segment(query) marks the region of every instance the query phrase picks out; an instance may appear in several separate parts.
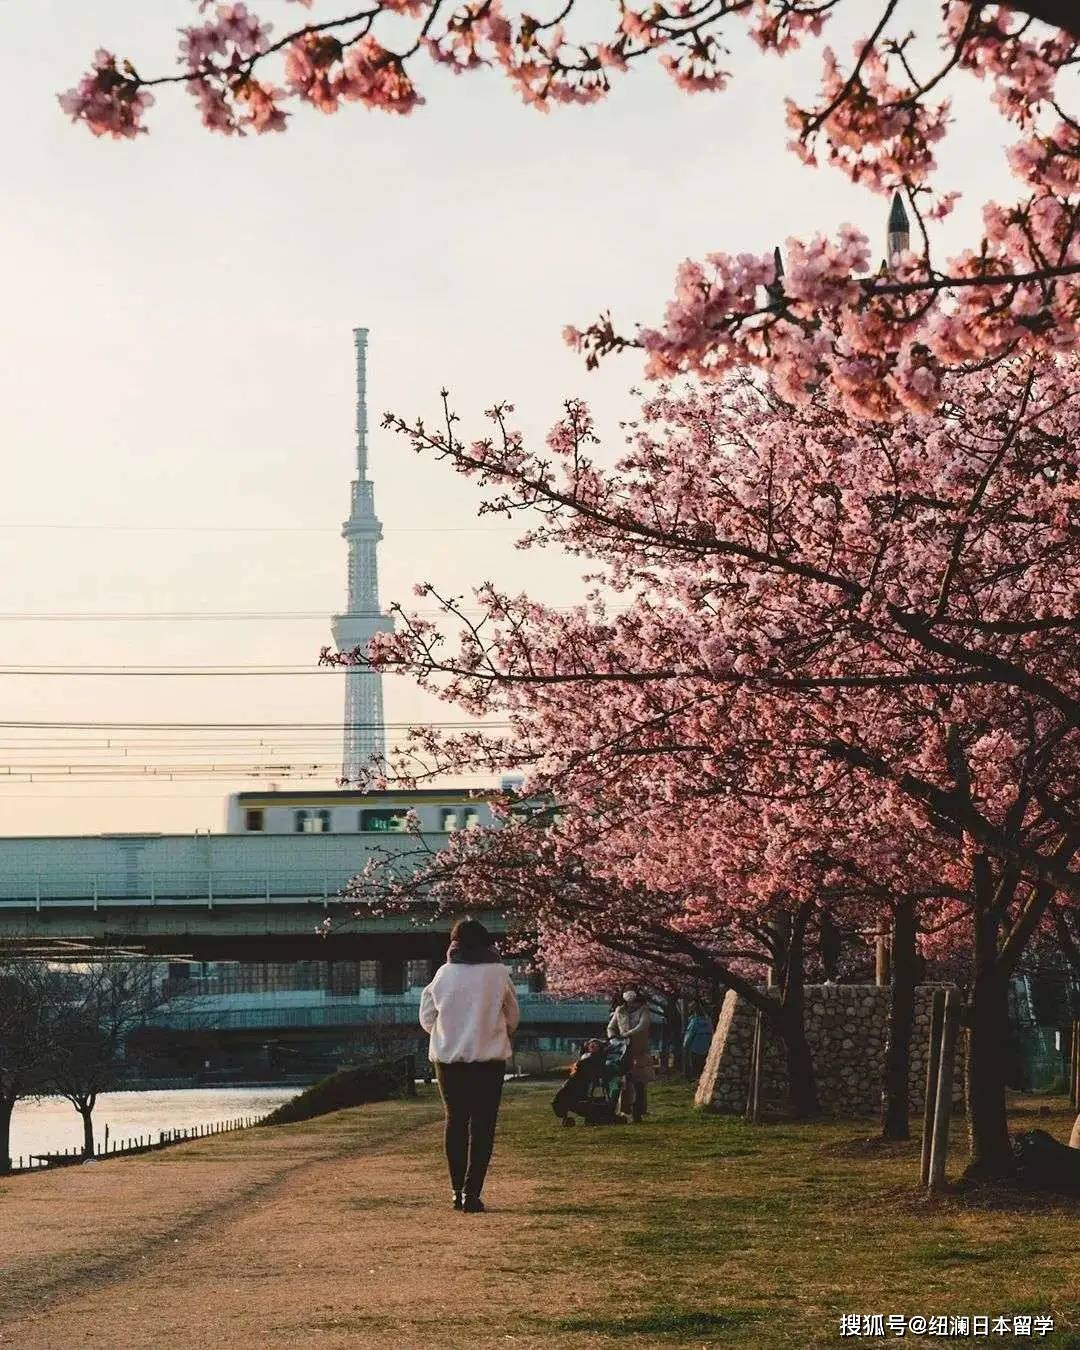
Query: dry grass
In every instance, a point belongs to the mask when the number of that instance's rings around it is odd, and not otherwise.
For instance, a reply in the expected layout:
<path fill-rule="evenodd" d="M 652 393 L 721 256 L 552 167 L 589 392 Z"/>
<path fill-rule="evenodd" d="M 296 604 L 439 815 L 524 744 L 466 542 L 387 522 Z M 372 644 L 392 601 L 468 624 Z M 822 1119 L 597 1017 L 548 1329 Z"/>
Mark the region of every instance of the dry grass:
<path fill-rule="evenodd" d="M 1059 1329 L 1041 1344 L 1080 1347 L 1079 1205 L 998 1194 L 922 1199 L 914 1191 L 917 1145 L 880 1147 L 867 1143 L 869 1125 L 757 1125 L 691 1112 L 685 1088 L 659 1087 L 649 1122 L 639 1127 L 558 1130 L 545 1087 L 511 1089 L 504 1109 L 487 1216 L 453 1214 L 439 1160 L 438 1105 L 432 1098 L 360 1108 L 306 1124 L 217 1137 L 146 1157 L 0 1183 L 0 1344 L 33 1350 L 73 1344 L 129 1350 L 209 1344 L 242 1350 L 263 1346 L 416 1348 L 685 1346 L 814 1347 L 838 1344 L 840 1313 L 1051 1313 Z M 1042 1119 L 1017 1118 L 1066 1138 L 1071 1120 L 1060 1110 Z M 939 1336 L 915 1344 L 954 1344 Z"/>

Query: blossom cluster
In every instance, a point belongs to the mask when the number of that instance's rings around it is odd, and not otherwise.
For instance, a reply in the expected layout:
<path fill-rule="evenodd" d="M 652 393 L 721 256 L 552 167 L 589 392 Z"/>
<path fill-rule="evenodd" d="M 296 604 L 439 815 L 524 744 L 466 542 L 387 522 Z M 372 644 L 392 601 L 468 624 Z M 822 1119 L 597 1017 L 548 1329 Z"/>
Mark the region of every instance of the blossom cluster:
<path fill-rule="evenodd" d="M 1063 106 L 1062 84 L 1080 55 L 1080 20 L 1057 29 L 1025 19 L 1017 7 L 949 1 L 942 6 L 940 63 L 917 72 L 926 49 L 905 26 L 906 4 L 879 0 L 877 23 L 846 60 L 824 47 L 821 91 L 809 106 L 786 100 L 794 151 L 808 164 L 826 161 L 878 193 L 904 192 L 923 238 L 913 251 L 886 259 L 886 273 L 877 272 L 866 237 L 849 227 L 835 240 L 788 241 L 784 276 L 768 257 L 717 254 L 683 265 L 662 323 L 624 337 L 607 317 L 565 334 L 590 362 L 629 345 L 644 348 L 651 377 L 687 374 L 713 379 L 738 366 L 759 366 L 791 401 L 807 400 L 827 381 L 841 390 L 850 414 L 885 421 L 938 406 L 944 371 L 980 367 L 1022 351 L 1071 350 L 1080 338 L 1080 121 Z M 152 85 L 186 83 L 208 128 L 225 134 L 284 130 L 288 98 L 333 114 L 344 101 L 403 115 L 424 103 L 411 70 L 420 53 L 458 73 L 490 66 L 501 71 L 527 103 L 544 111 L 556 104 L 590 104 L 606 96 L 616 77 L 644 58 L 655 58 L 687 93 L 722 90 L 733 77 L 724 40 L 726 25 L 743 19 L 761 49 L 783 56 L 819 34 L 841 4 L 804 0 L 723 0 L 717 5 L 655 4 L 641 10 L 618 3 L 610 32 L 595 31 L 596 14 L 573 0 L 547 21 L 498 0 L 469 0 L 446 12 L 429 0 L 375 0 L 366 10 L 310 21 L 279 39 L 245 4 L 198 2 L 202 21 L 181 30 L 179 74 L 147 80 L 103 50 L 77 86 L 60 98 L 65 111 L 99 135 L 129 139 L 143 130 Z M 1014 203 L 987 203 L 982 238 L 940 268 L 932 260 L 925 224 L 950 212 L 958 194 L 937 187 L 935 155 L 952 119 L 946 85 L 958 69 L 987 84 L 993 104 L 1021 137 L 1006 154 L 1027 195 Z M 270 56 L 281 61 L 281 85 L 257 74 Z M 411 40 L 392 42 L 408 24 L 415 24 Z"/>

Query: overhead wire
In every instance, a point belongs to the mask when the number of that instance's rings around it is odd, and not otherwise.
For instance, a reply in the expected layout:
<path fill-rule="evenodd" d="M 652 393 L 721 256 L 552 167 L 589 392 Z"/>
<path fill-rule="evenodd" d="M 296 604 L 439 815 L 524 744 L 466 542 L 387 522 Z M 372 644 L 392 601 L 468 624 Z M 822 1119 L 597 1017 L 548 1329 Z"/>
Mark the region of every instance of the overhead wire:
<path fill-rule="evenodd" d="M 462 721 L 419 719 L 377 723 L 369 722 L 310 722 L 292 721 L 270 722 L 212 722 L 68 720 L 60 721 L 25 720 L 0 720 L 0 728 L 147 730 L 324 730 L 328 731 L 389 729 L 408 730 L 416 727 L 446 729 L 483 729 L 511 726 L 509 721 L 480 722 L 475 720 Z"/>
<path fill-rule="evenodd" d="M 236 525 L 109 523 L 97 522 L 0 522 L 0 529 L 11 530 L 132 532 L 153 533 L 169 532 L 184 533 L 311 533 L 327 535 L 338 533 L 328 526 L 264 525 Z M 436 526 L 384 527 L 383 534 L 416 533 L 519 533 L 519 526 L 477 526 Z"/>
<path fill-rule="evenodd" d="M 176 621 L 180 622 L 271 621 L 318 621 L 325 624 L 333 613 L 342 613 L 350 617 L 387 617 L 389 610 L 337 610 L 332 604 L 320 610 L 270 611 L 200 611 L 194 610 L 158 611 L 0 611 L 0 622 L 125 622 Z M 440 607 L 408 607 L 407 613 L 428 617 L 483 617 L 487 612 L 477 607 L 464 606 L 450 611 Z M 546 609 L 556 613 L 570 613 L 577 605 L 547 605 Z M 609 613 L 626 612 L 627 606 L 611 606 Z"/>

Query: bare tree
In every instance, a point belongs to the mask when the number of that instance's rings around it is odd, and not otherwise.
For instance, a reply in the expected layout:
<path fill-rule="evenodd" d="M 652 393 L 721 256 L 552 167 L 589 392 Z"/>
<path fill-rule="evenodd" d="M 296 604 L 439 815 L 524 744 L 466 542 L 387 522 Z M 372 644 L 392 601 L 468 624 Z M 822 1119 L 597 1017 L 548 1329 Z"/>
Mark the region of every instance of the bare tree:
<path fill-rule="evenodd" d="M 0 1173 L 11 1171 L 10 1142 L 10 1125 L 13 1111 L 18 1100 L 35 1094 L 43 1088 L 50 1029 L 49 971 L 45 963 L 29 958 L 0 963 Z"/>
<path fill-rule="evenodd" d="M 114 1085 L 120 1074 L 124 1048 L 131 1033 L 146 1023 L 151 1013 L 168 1001 L 152 963 L 138 960 L 105 962 L 59 974 L 52 983 L 51 1018 L 47 1073 L 50 1086 L 76 1108 L 83 1121 L 83 1155 L 92 1158 L 95 1148 L 93 1113 L 99 1094 Z"/>

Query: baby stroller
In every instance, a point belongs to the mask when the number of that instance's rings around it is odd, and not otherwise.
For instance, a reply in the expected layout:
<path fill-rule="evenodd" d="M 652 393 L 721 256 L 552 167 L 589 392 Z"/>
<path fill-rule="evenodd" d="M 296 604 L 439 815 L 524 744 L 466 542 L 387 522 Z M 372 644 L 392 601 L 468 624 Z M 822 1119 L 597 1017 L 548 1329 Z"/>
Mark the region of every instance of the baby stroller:
<path fill-rule="evenodd" d="M 552 1102 L 552 1109 L 564 1126 L 574 1126 L 576 1116 L 580 1116 L 586 1125 L 611 1124 L 621 1119 L 618 1113 L 619 1098 L 628 1067 L 629 1043 L 626 1039 L 615 1038 L 608 1041 L 592 1040 L 585 1042 L 580 1055 Z"/>

